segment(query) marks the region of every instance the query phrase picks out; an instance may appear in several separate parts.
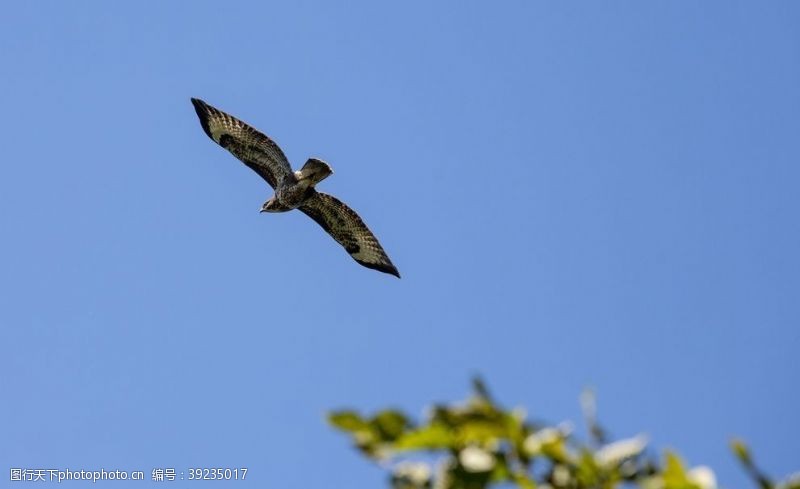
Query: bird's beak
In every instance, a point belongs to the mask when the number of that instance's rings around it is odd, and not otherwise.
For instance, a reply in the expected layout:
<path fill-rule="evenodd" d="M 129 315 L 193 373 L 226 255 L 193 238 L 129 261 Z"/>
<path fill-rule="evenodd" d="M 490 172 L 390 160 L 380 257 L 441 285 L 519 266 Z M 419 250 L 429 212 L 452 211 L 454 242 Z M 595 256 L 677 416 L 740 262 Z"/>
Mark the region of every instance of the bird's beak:
<path fill-rule="evenodd" d="M 261 208 L 259 212 L 262 213 L 266 212 L 266 210 L 262 208 Z"/>

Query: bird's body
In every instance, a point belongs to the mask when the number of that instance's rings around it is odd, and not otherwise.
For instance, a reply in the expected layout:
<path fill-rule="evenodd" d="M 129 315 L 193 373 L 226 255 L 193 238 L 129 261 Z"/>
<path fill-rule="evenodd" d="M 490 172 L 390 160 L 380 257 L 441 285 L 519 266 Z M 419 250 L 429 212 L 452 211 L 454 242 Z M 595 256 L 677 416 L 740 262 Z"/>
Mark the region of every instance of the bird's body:
<path fill-rule="evenodd" d="M 312 193 L 313 187 L 309 186 L 307 182 L 296 182 L 292 183 L 285 183 L 277 189 L 273 198 L 268 201 L 276 200 L 279 204 L 279 210 L 274 210 L 268 209 L 268 204 L 263 207 L 263 212 L 284 212 L 295 209 L 308 199 Z"/>
<path fill-rule="evenodd" d="M 311 196 L 313 188 L 308 182 L 295 181 L 287 182 L 288 178 L 279 185 L 274 194 L 262 207 L 261 212 L 286 212 L 297 208 Z"/>
<path fill-rule="evenodd" d="M 314 194 L 314 186 L 333 172 L 329 165 L 321 160 L 310 158 L 301 170 L 286 175 L 277 185 L 274 196 L 262 206 L 261 212 L 285 212 L 299 207 Z"/>
<path fill-rule="evenodd" d="M 262 205 L 261 212 L 287 212 L 294 209 L 299 209 L 319 224 L 361 265 L 400 277 L 399 273 L 375 237 L 355 212 L 333 196 L 316 191 L 315 185 L 333 173 L 330 166 L 322 160 L 310 158 L 300 170 L 293 172 L 286 157 L 281 150 L 270 138 L 243 122 L 213 107 L 198 99 L 192 98 L 192 102 L 205 132 L 210 138 L 229 151 L 268 182 L 275 191 L 273 196 Z"/>

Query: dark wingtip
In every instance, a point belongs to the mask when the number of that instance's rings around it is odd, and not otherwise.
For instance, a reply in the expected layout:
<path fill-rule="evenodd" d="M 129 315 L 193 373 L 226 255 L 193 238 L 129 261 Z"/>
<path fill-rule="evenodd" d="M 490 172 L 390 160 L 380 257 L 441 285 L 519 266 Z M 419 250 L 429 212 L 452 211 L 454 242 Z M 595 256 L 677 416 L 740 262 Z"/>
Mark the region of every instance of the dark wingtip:
<path fill-rule="evenodd" d="M 209 137 L 213 139 L 208 123 L 208 119 L 210 114 L 210 107 L 203 101 L 199 99 L 195 98 L 191 98 L 191 101 L 200 120 L 201 125 L 204 131 Z"/>
<path fill-rule="evenodd" d="M 193 98 L 190 99 L 195 109 L 199 113 L 206 110 L 207 104 L 203 101 L 200 99 L 191 97 Z"/>
<path fill-rule="evenodd" d="M 362 261 L 356 259 L 355 261 L 361 265 L 365 267 L 395 276 L 399 279 L 400 275 L 396 267 L 390 264 L 388 265 L 384 264 L 370 263 Z"/>

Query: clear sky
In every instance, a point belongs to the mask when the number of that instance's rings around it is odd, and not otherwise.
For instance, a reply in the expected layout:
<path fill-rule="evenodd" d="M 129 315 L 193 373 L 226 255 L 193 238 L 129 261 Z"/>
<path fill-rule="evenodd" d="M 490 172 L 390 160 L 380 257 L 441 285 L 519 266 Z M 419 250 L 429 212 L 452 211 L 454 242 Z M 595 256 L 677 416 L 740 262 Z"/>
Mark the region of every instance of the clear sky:
<path fill-rule="evenodd" d="M 690 465 L 709 464 L 728 488 L 746 483 L 726 445 L 733 434 L 746 438 L 767 470 L 778 476 L 800 468 L 800 299 L 800 3 L 790 1 L 544 2 L 497 2 L 10 2 L 0 17 L 2 173 L 0 188 L 0 466 L 8 482 L 9 467 L 150 470 L 159 467 L 249 467 L 248 479 L 234 487 L 384 487 L 383 471 L 365 461 L 322 419 L 327 409 L 350 406 L 370 410 L 391 404 L 419 414 L 429 402 L 464 398 L 470 376 L 480 372 L 507 406 L 525 405 L 533 417 L 554 421 L 580 420 L 579 394 L 586 385 L 597 389 L 600 418 L 617 438 L 647 432 L 656 447 L 677 447 Z M 198 97 L 249 122 L 275 139 L 296 166 L 312 155 L 328 160 L 336 172 L 319 187 L 345 200 L 363 216 L 400 270 L 402 280 L 360 267 L 310 219 L 300 213 L 258 214 L 271 192 L 260 178 L 203 135 L 189 97 Z"/>

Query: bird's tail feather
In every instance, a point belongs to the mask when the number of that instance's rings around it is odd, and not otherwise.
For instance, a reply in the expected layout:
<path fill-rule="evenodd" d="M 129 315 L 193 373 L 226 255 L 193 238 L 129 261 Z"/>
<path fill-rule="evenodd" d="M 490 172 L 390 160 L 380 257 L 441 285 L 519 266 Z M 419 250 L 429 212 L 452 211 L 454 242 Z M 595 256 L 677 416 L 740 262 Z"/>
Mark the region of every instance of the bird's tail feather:
<path fill-rule="evenodd" d="M 296 172 L 295 175 L 299 181 L 308 180 L 310 187 L 315 185 L 333 173 L 331 167 L 323 161 L 315 158 L 310 158 L 299 171 Z"/>

